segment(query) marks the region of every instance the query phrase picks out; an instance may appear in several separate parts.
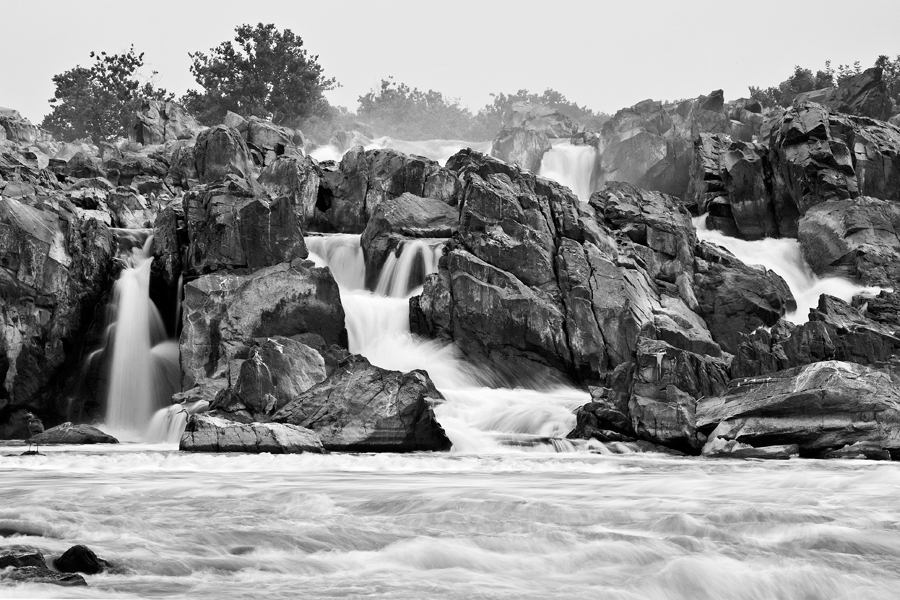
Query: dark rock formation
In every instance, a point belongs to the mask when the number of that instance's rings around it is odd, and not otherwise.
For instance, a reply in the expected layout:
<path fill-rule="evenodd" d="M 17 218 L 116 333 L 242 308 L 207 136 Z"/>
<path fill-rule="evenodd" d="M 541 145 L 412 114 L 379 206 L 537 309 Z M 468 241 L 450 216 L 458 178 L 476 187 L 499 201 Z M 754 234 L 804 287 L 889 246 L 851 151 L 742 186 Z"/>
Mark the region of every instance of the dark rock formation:
<path fill-rule="evenodd" d="M 756 447 L 797 444 L 802 455 L 815 455 L 860 442 L 872 444 L 892 453 L 900 452 L 900 391 L 887 373 L 858 364 L 835 361 L 825 361 L 777 372 L 765 377 L 732 380 L 725 395 L 700 400 L 697 410 L 697 428 L 708 433 L 710 439 L 721 438 L 726 442 L 733 440 Z"/>
<path fill-rule="evenodd" d="M 32 583 L 57 585 L 67 587 L 84 586 L 88 585 L 81 575 L 68 573 L 62 573 L 43 567 L 29 566 L 27 567 L 17 568 L 5 573 L 0 574 L 0 581 L 14 583 Z"/>
<path fill-rule="evenodd" d="M 849 200 L 838 200 L 826 202 L 812 207 L 800 220 L 798 235 L 805 259 L 817 274 L 838 276 L 872 285 L 895 286 L 900 282 L 900 203 L 862 196 Z"/>
<path fill-rule="evenodd" d="M 196 136 L 202 127 L 181 105 L 171 101 L 144 100 L 140 110 L 136 115 L 136 121 L 129 135 L 129 140 L 146 145 L 155 145 L 177 140 L 190 139 Z"/>
<path fill-rule="evenodd" d="M 97 574 L 109 569 L 110 565 L 106 560 L 99 558 L 89 547 L 82 545 L 77 545 L 70 548 L 59 557 L 53 561 L 53 566 L 59 571 L 63 573 L 82 573 L 92 575 Z"/>
<path fill-rule="evenodd" d="M 539 169 L 544 154 L 551 149 L 552 145 L 546 133 L 529 129 L 519 128 L 504 128 L 499 131 L 492 144 L 491 155 L 506 162 L 537 173 Z"/>
<path fill-rule="evenodd" d="M 864 116 L 883 121 L 887 121 L 891 115 L 892 104 L 883 79 L 883 72 L 881 68 L 873 67 L 840 82 L 836 88 L 829 88 L 798 94 L 794 101 L 795 105 L 805 102 L 814 102 L 822 104 L 833 111 L 850 115 Z"/>
<path fill-rule="evenodd" d="M 228 175 L 235 175 L 242 178 L 249 178 L 254 172 L 253 162 L 248 148 L 245 141 L 236 130 L 223 125 L 218 125 L 202 132 L 198 137 L 194 151 L 196 170 L 198 178 L 201 183 L 209 183 L 223 180 Z"/>
<path fill-rule="evenodd" d="M 69 444 L 87 444 L 108 443 L 112 444 L 119 443 L 117 439 L 94 427 L 87 425 L 75 425 L 67 422 L 47 430 L 30 438 L 28 442 L 40 445 Z"/>
<path fill-rule="evenodd" d="M 184 390 L 188 390 L 205 378 L 227 376 L 230 361 L 242 353 L 244 359 L 252 338 L 281 335 L 286 337 L 306 333 L 317 333 L 328 343 L 346 346 L 346 332 L 344 326 L 344 312 L 340 302 L 338 287 L 328 269 L 315 267 L 311 261 L 295 260 L 259 270 L 247 275 L 216 273 L 203 276 L 185 285 L 183 308 L 183 328 L 181 338 L 181 360 Z"/>
<path fill-rule="evenodd" d="M 178 446 L 181 451 L 200 452 L 230 452 L 292 454 L 307 452 L 320 453 L 324 452 L 321 440 L 316 433 L 308 429 L 290 424 L 268 423 L 252 423 L 244 424 L 204 414 L 195 414 L 190 419 Z"/>
<path fill-rule="evenodd" d="M 710 458 L 761 459 L 787 459 L 799 456 L 800 447 L 796 444 L 764 446 L 756 447 L 733 440 L 726 440 L 720 437 L 714 437 L 702 448 L 702 456 Z"/>
<path fill-rule="evenodd" d="M 319 434 L 326 449 L 344 451 L 392 451 L 396 452 L 449 450 L 451 444 L 434 416 L 432 405 L 444 400 L 425 372 L 418 370 L 405 373 L 390 371 L 374 366 L 361 356 L 353 355 L 346 359 L 328 379 L 304 392 L 274 415 L 273 421 L 307 427 Z"/>
<path fill-rule="evenodd" d="M 36 549 L 21 547 L 13 547 L 0 553 L 0 571 L 7 568 L 36 567 L 46 568 L 46 562 L 42 553 Z"/>
<path fill-rule="evenodd" d="M 320 183 L 323 172 L 314 160 L 306 156 L 287 155 L 281 156 L 270 162 L 262 169 L 257 181 L 275 198 L 285 196 L 289 198 L 298 222 L 303 227 L 321 227 L 326 221 L 323 213 L 328 207 L 320 204 Z"/>
<path fill-rule="evenodd" d="M 893 331 L 895 335 L 900 336 L 900 289 L 893 292 L 881 291 L 876 297 L 854 297 L 853 306 L 859 309 L 861 315 L 886 327 L 888 331 Z"/>

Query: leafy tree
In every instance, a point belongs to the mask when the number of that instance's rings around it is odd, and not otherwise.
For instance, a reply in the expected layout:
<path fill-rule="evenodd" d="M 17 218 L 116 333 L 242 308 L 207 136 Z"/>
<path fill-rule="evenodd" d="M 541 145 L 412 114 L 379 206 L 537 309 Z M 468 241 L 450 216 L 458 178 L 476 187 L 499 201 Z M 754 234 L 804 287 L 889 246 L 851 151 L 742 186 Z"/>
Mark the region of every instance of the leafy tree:
<path fill-rule="evenodd" d="M 303 40 L 288 29 L 280 31 L 272 24 L 264 25 L 260 23 L 254 26 L 247 24 L 236 27 L 234 41 L 226 41 L 206 52 L 189 53 L 192 63 L 190 71 L 203 91 L 189 91 L 182 99 L 182 103 L 205 124 L 220 123 L 228 110 L 244 115 L 271 118 L 275 123 L 293 125 L 312 115 L 328 115 L 328 104 L 322 93 L 338 86 L 334 78 L 326 78 L 316 55 L 309 55 L 303 44 Z"/>
<path fill-rule="evenodd" d="M 882 68 L 883 74 L 883 79 L 888 94 L 895 103 L 900 105 L 900 53 L 892 60 L 886 55 L 880 55 L 876 60 L 874 66 Z"/>
<path fill-rule="evenodd" d="M 164 100 L 173 98 L 164 89 L 156 88 L 151 81 L 141 81 L 136 73 L 143 67 L 143 53 L 135 54 L 133 46 L 123 54 L 89 53 L 95 64 L 88 68 L 79 65 L 52 78 L 56 88 L 54 98 L 49 100 L 53 110 L 43 120 L 42 127 L 58 137 L 68 141 L 88 137 L 96 143 L 127 135 L 135 112 L 140 108 L 141 101 L 146 98 Z"/>

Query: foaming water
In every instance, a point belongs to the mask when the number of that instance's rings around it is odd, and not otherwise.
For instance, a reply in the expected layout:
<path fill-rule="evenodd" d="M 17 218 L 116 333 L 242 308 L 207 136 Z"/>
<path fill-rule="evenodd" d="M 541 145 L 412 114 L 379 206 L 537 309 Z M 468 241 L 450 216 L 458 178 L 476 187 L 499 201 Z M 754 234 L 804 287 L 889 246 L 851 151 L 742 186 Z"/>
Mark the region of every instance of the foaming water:
<path fill-rule="evenodd" d="M 375 139 L 364 145 L 365 150 L 382 149 L 393 149 L 409 155 L 415 155 L 424 157 L 444 165 L 448 159 L 462 149 L 471 148 L 486 154 L 490 153 L 492 142 L 470 142 L 459 140 L 433 140 L 407 141 L 384 136 Z M 328 160 L 340 161 L 346 150 L 329 145 L 324 145 L 311 151 L 309 155 L 319 161 Z"/>
<path fill-rule="evenodd" d="M 149 296 L 152 236 L 148 236 L 143 246 L 135 247 L 122 259 L 124 266 L 115 285 L 113 302 L 115 313 L 105 427 L 108 432 L 121 439 L 138 440 L 145 434 L 154 412 L 167 403 L 174 392 L 180 390 L 180 374 L 178 344 L 172 340 L 167 340 L 162 318 Z"/>
<path fill-rule="evenodd" d="M 847 302 L 857 295 L 874 295 L 882 290 L 877 287 L 867 287 L 839 277 L 817 277 L 803 258 L 799 241 L 792 238 L 769 238 L 761 240 L 749 241 L 724 235 L 720 231 L 709 229 L 706 224 L 706 214 L 692 220 L 699 239 L 724 247 L 742 262 L 749 265 L 761 265 L 782 277 L 791 289 L 797 304 L 797 309 L 785 315 L 785 319 L 799 325 L 808 321 L 810 308 L 816 308 L 821 293 L 837 297 Z"/>
<path fill-rule="evenodd" d="M 421 293 L 421 285 L 425 275 L 436 272 L 443 242 L 439 240 L 410 242 L 404 245 L 398 257 L 391 254 L 379 275 L 376 292 L 364 290 L 365 266 L 358 235 L 334 235 L 311 238 L 308 244 L 311 259 L 321 265 L 330 267 L 339 283 L 346 320 L 350 351 L 364 356 L 373 364 L 387 369 L 405 371 L 424 369 L 448 401 L 434 408 L 435 414 L 447 433 L 456 452 L 503 452 L 527 450 L 572 451 L 585 446 L 584 442 L 571 442 L 563 439 L 575 426 L 574 409 L 590 400 L 587 393 L 551 380 L 537 389 L 501 387 L 500 378 L 465 361 L 454 345 L 411 335 L 409 325 L 409 298 Z"/>
<path fill-rule="evenodd" d="M 0 548 L 27 544 L 55 557 L 74 544 L 85 544 L 121 568 L 117 573 L 86 577 L 91 587 L 65 589 L 34 585 L 0 586 L 0 597 L 297 598 L 535 598 L 684 600 L 734 598 L 746 600 L 897 599 L 900 585 L 900 465 L 859 461 L 800 461 L 766 462 L 667 458 L 653 455 L 527 454 L 484 456 L 446 453 L 297 455 L 199 454 L 158 451 L 127 445 L 105 449 L 42 448 L 43 456 L 18 456 L 25 448 L 1 448 L 0 465 Z"/>
<path fill-rule="evenodd" d="M 571 189 L 581 201 L 585 202 L 589 200 L 591 192 L 591 183 L 592 175 L 597 156 L 595 148 L 589 145 L 574 145 L 568 139 L 554 141 L 552 148 L 543 156 L 538 175 L 555 181 Z"/>

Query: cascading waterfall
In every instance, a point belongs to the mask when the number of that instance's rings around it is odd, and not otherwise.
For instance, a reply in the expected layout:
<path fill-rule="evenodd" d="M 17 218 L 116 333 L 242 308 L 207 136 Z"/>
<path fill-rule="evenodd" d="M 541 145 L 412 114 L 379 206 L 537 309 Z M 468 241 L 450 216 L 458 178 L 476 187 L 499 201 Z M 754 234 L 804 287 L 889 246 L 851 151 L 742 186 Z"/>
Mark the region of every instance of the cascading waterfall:
<path fill-rule="evenodd" d="M 599 443 L 564 440 L 565 435 L 575 426 L 574 409 L 590 400 L 586 392 L 554 382 L 548 383 L 546 389 L 497 388 L 494 376 L 465 361 L 454 345 L 420 338 L 411 334 L 409 327 L 409 298 L 420 293 L 424 276 L 435 272 L 443 244 L 418 241 L 405 244 L 395 262 L 385 264 L 375 293 L 365 290 L 365 265 L 358 235 L 340 234 L 307 238 L 311 259 L 321 266 L 329 266 L 339 284 L 347 325 L 350 351 L 361 354 L 381 368 L 404 371 L 423 368 L 448 400 L 434 410 L 457 452 L 496 452 L 511 448 L 543 450 L 570 451 L 582 446 L 606 451 Z M 417 261 L 424 269 L 413 268 Z"/>
<path fill-rule="evenodd" d="M 799 241 L 791 238 L 769 238 L 761 240 L 749 241 L 727 236 L 719 231 L 707 228 L 705 214 L 693 219 L 693 223 L 699 239 L 724 247 L 742 262 L 749 265 L 761 265 L 782 277 L 788 285 L 796 300 L 797 309 L 785 315 L 786 319 L 796 324 L 802 324 L 808 321 L 809 309 L 817 307 L 820 294 L 827 294 L 849 302 L 857 295 L 874 295 L 880 292 L 882 288 L 862 286 L 846 279 L 835 277 L 818 277 L 811 269 L 803 257 Z"/>
<path fill-rule="evenodd" d="M 105 427 L 115 436 L 127 440 L 163 441 L 144 437 L 154 412 L 169 402 L 172 394 L 180 389 L 179 351 L 177 342 L 167 338 L 161 315 L 149 296 L 152 236 L 143 231 L 146 238 L 143 246 L 134 248 L 121 259 L 124 266 L 115 285 L 114 294 L 115 320 L 111 327 L 114 332 L 111 337 L 112 347 Z"/>
<path fill-rule="evenodd" d="M 590 145 L 574 145 L 567 139 L 553 141 L 553 147 L 543 156 L 538 175 L 555 181 L 571 189 L 582 202 L 588 201 L 592 192 L 591 179 L 597 156 L 595 148 Z"/>

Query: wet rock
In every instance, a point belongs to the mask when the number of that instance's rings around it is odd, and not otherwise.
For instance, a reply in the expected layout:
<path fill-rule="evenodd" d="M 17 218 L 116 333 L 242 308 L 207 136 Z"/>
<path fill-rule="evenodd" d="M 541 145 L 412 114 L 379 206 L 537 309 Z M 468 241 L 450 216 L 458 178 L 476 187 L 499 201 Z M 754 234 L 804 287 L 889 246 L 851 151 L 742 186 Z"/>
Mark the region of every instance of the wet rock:
<path fill-rule="evenodd" d="M 69 444 L 90 444 L 107 443 L 112 444 L 119 443 L 117 439 L 94 427 L 87 425 L 75 425 L 68 422 L 48 429 L 42 433 L 31 437 L 28 441 L 31 443 L 40 445 Z"/>
<path fill-rule="evenodd" d="M 726 440 L 720 437 L 712 437 L 703 447 L 701 456 L 712 458 L 761 459 L 776 459 L 783 460 L 799 456 L 799 446 L 795 444 L 754 447 L 734 440 Z"/>
<path fill-rule="evenodd" d="M 736 379 L 730 382 L 725 395 L 700 400 L 697 409 L 697 428 L 716 437 L 756 446 L 797 444 L 802 454 L 809 455 L 862 442 L 872 443 L 890 451 L 900 450 L 900 391 L 886 372 L 857 364 L 837 361 L 825 361 L 777 372 L 765 377 Z"/>
<path fill-rule="evenodd" d="M 345 347 L 347 342 L 343 311 L 336 282 L 328 269 L 315 267 L 311 261 L 297 260 L 258 270 L 250 274 L 211 273 L 184 285 L 183 326 L 180 346 L 184 391 L 204 379 L 227 375 L 230 361 L 236 351 L 251 346 L 253 338 L 311 333 L 320 335 L 327 344 L 335 344 Z"/>
<path fill-rule="evenodd" d="M 271 200 L 255 182 L 229 177 L 222 181 L 185 194 L 183 201 L 189 244 L 186 255 L 188 272 L 197 275 L 225 268 L 246 268 L 252 270 L 299 258 L 304 258 L 308 255 L 301 228 L 289 198 L 284 196 Z"/>
<path fill-rule="evenodd" d="M 185 144 L 174 149 L 170 159 L 170 164 L 166 179 L 170 181 L 172 186 L 178 186 L 185 190 L 195 188 L 199 183 L 199 176 L 197 172 L 197 167 L 195 150 L 195 146 Z"/>
<path fill-rule="evenodd" d="M 900 279 L 900 203 L 862 196 L 849 200 L 830 201 L 811 207 L 800 220 L 798 237 L 806 260 L 817 274 L 842 277 L 860 281 L 868 285 L 894 286 Z"/>
<path fill-rule="evenodd" d="M 307 452 L 318 453 L 324 452 L 321 440 L 316 433 L 308 429 L 291 424 L 269 423 L 255 423 L 243 424 L 203 414 L 196 414 L 190 418 L 179 445 L 180 451 L 199 452 L 233 452 L 291 454 Z"/>
<path fill-rule="evenodd" d="M 154 260 L 151 266 L 153 275 L 161 278 L 168 286 L 173 287 L 177 286 L 179 277 L 183 270 L 182 256 L 183 252 L 183 245 L 187 244 L 187 233 L 184 221 L 184 213 L 183 202 L 175 200 L 159 211 L 153 225 L 153 250 Z"/>
<path fill-rule="evenodd" d="M 59 557 L 53 561 L 54 568 L 63 573 L 82 573 L 92 575 L 100 573 L 108 569 L 110 565 L 107 561 L 100 558 L 89 548 L 83 545 L 77 545 L 68 549 Z"/>
<path fill-rule="evenodd" d="M 67 587 L 84 586 L 88 585 L 81 575 L 69 573 L 63 573 L 40 567 L 31 566 L 14 569 L 5 573 L 0 574 L 0 581 L 15 583 L 33 583 L 57 585 Z"/>
<path fill-rule="evenodd" d="M 824 452 L 819 458 L 832 459 L 857 459 L 880 460 L 891 460 L 891 455 L 889 451 L 877 444 L 869 442 L 857 442 L 843 447 Z"/>
<path fill-rule="evenodd" d="M 190 139 L 196 136 L 202 128 L 193 117 L 180 104 L 170 101 L 145 100 L 135 117 L 135 122 L 129 136 L 131 141 L 147 145 L 163 144 L 172 140 Z"/>
<path fill-rule="evenodd" d="M 370 364 L 364 357 L 353 355 L 346 359 L 328 379 L 304 392 L 274 415 L 273 421 L 308 427 L 319 434 L 326 449 L 344 451 L 381 452 L 434 451 L 449 450 L 450 442 L 434 415 L 432 406 L 444 400 L 424 371 L 417 370 L 406 373 L 382 369 Z"/>
<path fill-rule="evenodd" d="M 896 336 L 900 336 L 900 291 L 891 292 L 884 290 L 874 297 L 866 297 L 858 296 L 853 298 L 853 306 L 859 310 L 860 314 L 871 320 L 884 326 Z"/>
<path fill-rule="evenodd" d="M 543 156 L 552 147 L 546 132 L 522 128 L 503 128 L 498 133 L 492 144 L 491 155 L 506 162 L 537 173 L 539 169 Z"/>
<path fill-rule="evenodd" d="M 0 555 L 0 571 L 10 567 L 16 568 L 27 567 L 32 567 L 47 568 L 46 562 L 42 553 L 36 549 L 24 548 L 10 548 L 3 551 Z"/>
<path fill-rule="evenodd" d="M 197 176 L 201 183 L 209 183 L 223 180 L 228 175 L 235 175 L 241 178 L 249 178 L 254 172 L 253 162 L 248 148 L 245 141 L 237 131 L 224 125 L 219 125 L 204 131 L 198 136 L 194 151 Z"/>

